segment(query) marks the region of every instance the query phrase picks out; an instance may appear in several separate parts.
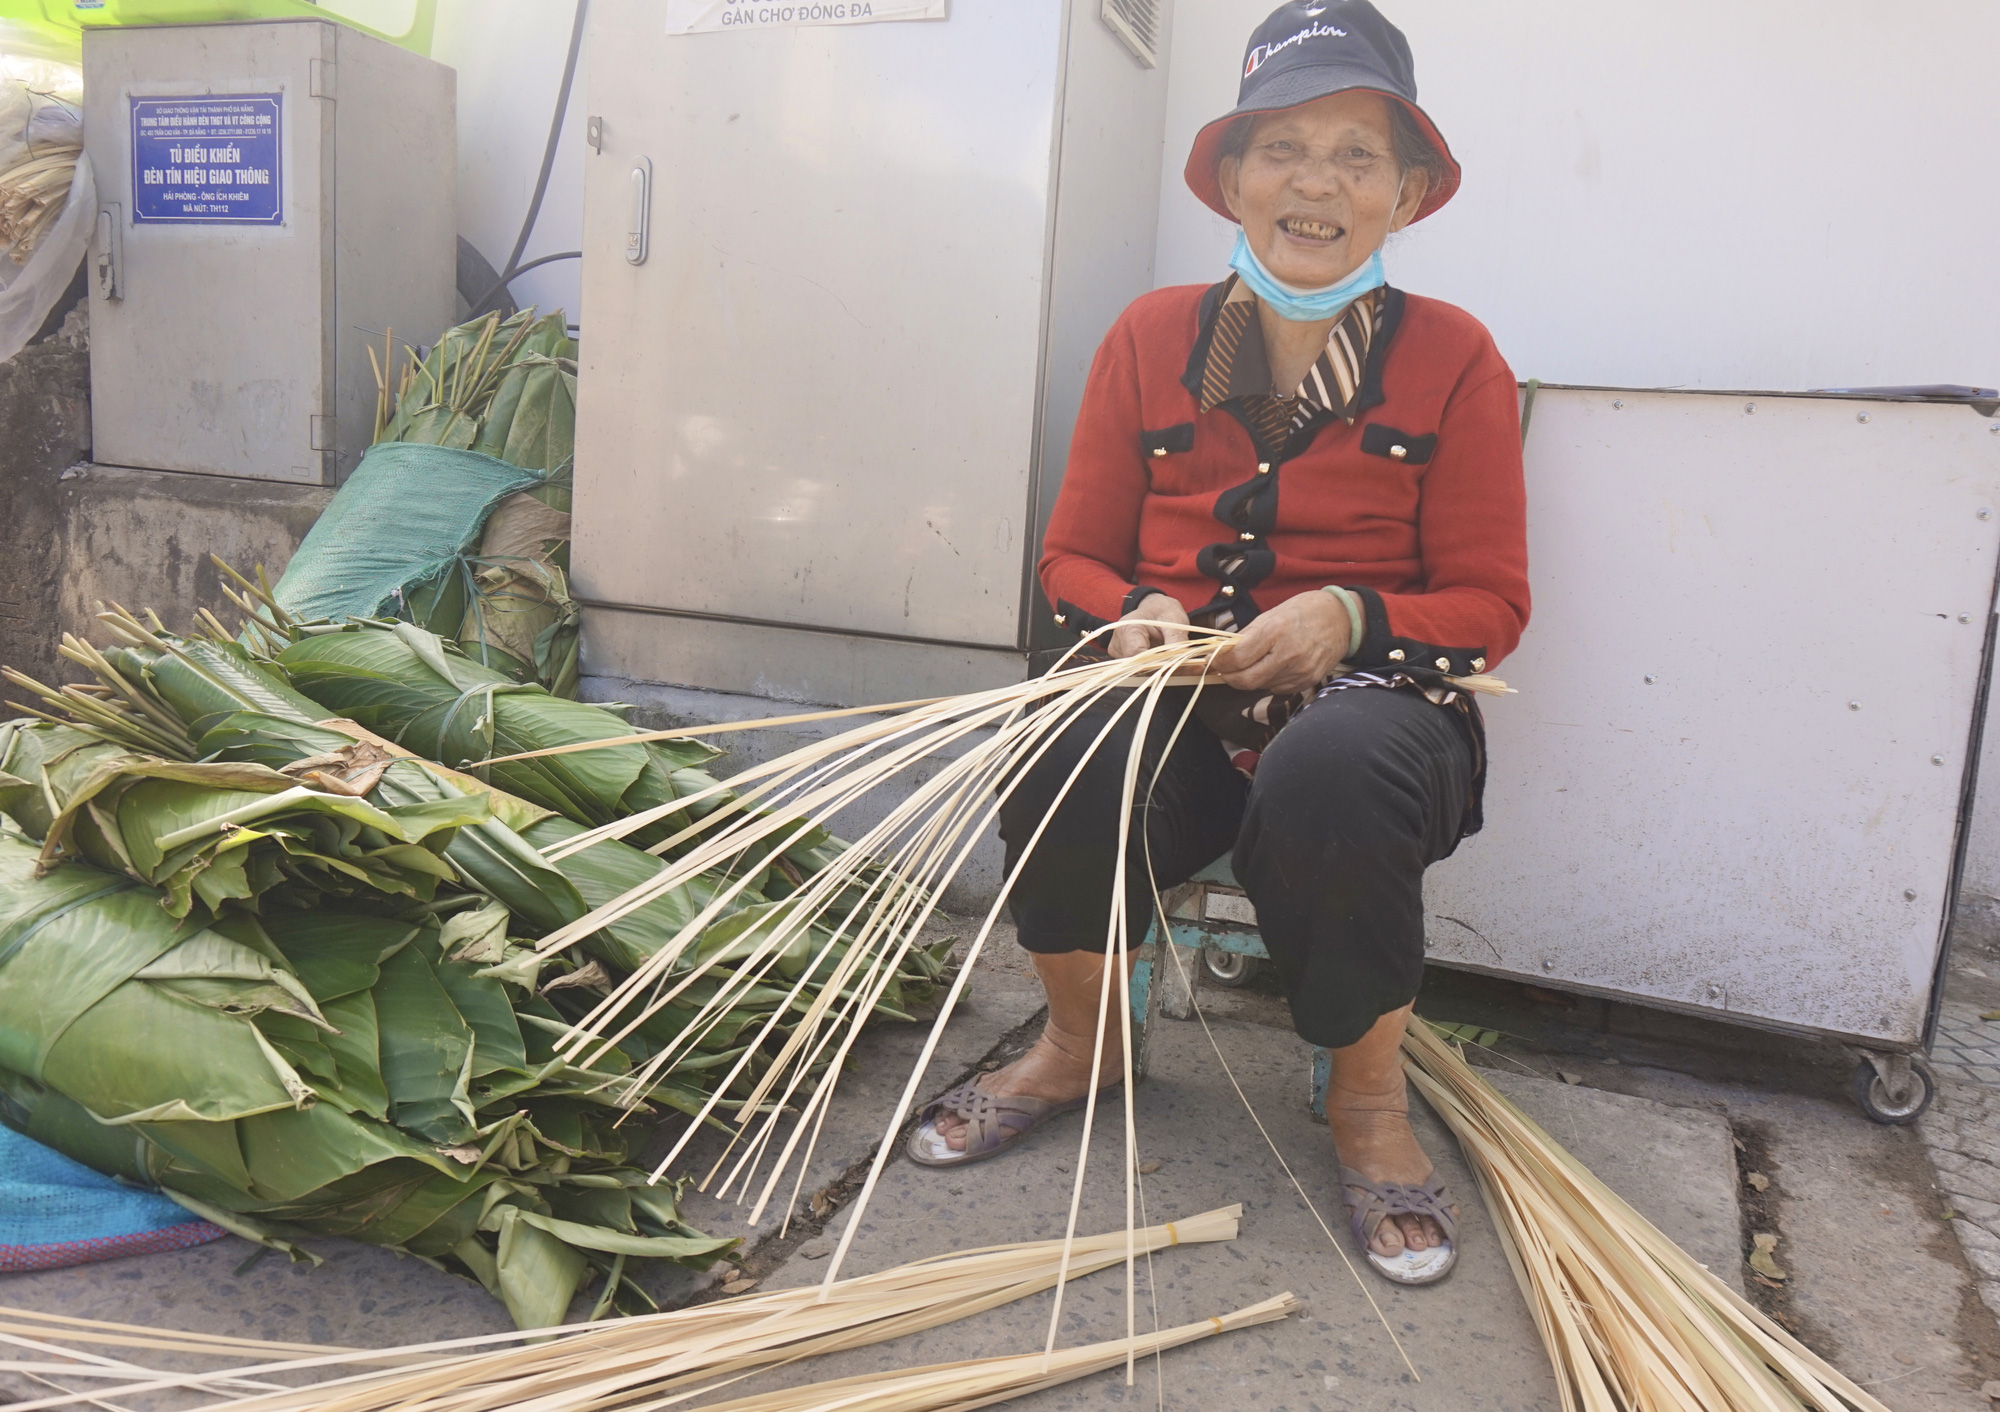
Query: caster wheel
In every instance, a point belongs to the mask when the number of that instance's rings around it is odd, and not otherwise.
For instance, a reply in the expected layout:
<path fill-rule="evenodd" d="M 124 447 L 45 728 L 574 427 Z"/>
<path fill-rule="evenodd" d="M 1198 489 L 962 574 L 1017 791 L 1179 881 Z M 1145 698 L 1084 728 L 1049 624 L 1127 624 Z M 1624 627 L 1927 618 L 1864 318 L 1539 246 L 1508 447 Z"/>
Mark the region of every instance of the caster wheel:
<path fill-rule="evenodd" d="M 1259 972 L 1263 963 L 1257 958 L 1205 945 L 1202 950 L 1202 961 L 1209 979 L 1225 987 L 1234 988 L 1244 986 Z"/>
<path fill-rule="evenodd" d="M 1911 1084 L 1900 1102 L 1895 1100 L 1873 1064 L 1864 1059 L 1857 1065 L 1851 1080 L 1851 1090 L 1862 1111 L 1873 1121 L 1887 1125 L 1904 1125 L 1914 1121 L 1929 1108 L 1935 1096 L 1935 1080 L 1927 1064 L 1913 1059 L 1911 1063 Z"/>

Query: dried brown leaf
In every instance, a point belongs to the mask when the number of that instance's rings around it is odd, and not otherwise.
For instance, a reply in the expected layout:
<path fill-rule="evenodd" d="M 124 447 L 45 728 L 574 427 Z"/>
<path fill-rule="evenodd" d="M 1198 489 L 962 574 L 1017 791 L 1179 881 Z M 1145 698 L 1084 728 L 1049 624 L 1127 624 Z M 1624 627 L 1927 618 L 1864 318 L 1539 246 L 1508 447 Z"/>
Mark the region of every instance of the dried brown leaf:
<path fill-rule="evenodd" d="M 1778 1236 L 1770 1233 L 1758 1233 L 1753 1236 L 1753 1249 L 1748 1258 L 1748 1262 L 1753 1271 L 1768 1279 L 1782 1281 L 1788 1278 L 1787 1272 L 1777 1265 L 1772 1253 L 1778 1242 Z"/>

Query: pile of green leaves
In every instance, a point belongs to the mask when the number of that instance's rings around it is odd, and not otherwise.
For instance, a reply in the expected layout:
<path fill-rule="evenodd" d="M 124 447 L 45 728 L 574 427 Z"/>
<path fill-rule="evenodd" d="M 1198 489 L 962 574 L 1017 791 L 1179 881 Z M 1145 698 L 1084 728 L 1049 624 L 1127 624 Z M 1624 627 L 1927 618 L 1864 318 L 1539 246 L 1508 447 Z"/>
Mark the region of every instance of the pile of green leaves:
<path fill-rule="evenodd" d="M 374 442 L 420 443 L 474 451 L 528 470 L 546 472 L 544 483 L 503 499 L 486 522 L 476 551 L 461 556 L 448 571 L 413 586 L 403 605 L 406 619 L 460 645 L 469 656 L 517 681 L 537 681 L 559 696 L 574 697 L 578 678 L 578 611 L 568 585 L 577 344 L 569 338 L 562 310 L 539 318 L 531 307 L 504 320 L 492 313 L 449 330 L 421 361 L 408 361 L 392 394 L 383 369 Z"/>
<path fill-rule="evenodd" d="M 102 1170 L 155 1184 L 218 1223 L 289 1251 L 301 1235 L 339 1235 L 405 1250 L 482 1281 L 526 1328 L 557 1322 L 592 1270 L 604 1276 L 598 1312 L 647 1307 L 625 1263 L 647 1257 L 705 1264 L 726 1246 L 680 1224 L 672 1185 L 652 1186 L 626 1160 L 646 1128 L 626 1120 L 664 1109 L 694 1113 L 741 1059 L 745 1093 L 814 996 L 786 997 L 813 959 L 802 946 L 663 1072 L 639 1084 L 631 1070 L 680 1036 L 754 929 L 817 865 L 812 847 L 754 861 L 757 874 L 682 964 L 720 955 L 726 963 L 586 1069 L 556 1057 L 553 1044 L 618 978 L 660 951 L 731 879 L 704 874 L 555 956 L 538 954 L 534 942 L 666 867 L 653 853 L 609 838 L 552 863 L 540 852 L 593 824 L 711 787 L 704 746 L 654 742 L 529 761 L 488 781 L 452 769 L 492 748 L 532 749 L 629 733 L 618 715 L 508 680 L 411 624 L 362 623 L 336 629 L 285 622 L 259 599 L 260 626 L 244 638 L 181 637 L 108 613 L 114 647 L 64 646 L 97 681 L 59 691 L 12 676 L 43 697 L 44 719 L 0 724 L 0 1119 Z M 913 953 L 876 1013 L 902 1018 L 943 976 L 942 953 Z"/>
<path fill-rule="evenodd" d="M 457 874 L 441 855 L 456 829 L 491 817 L 486 800 L 463 796 L 379 807 L 351 794 L 309 787 L 286 774 L 255 763 L 190 763 L 147 757 L 67 727 L 0 722 L 0 759 L 8 760 L 16 785 L 0 784 L 0 805 L 43 840 L 42 862 L 75 856 L 163 889 L 162 904 L 173 917 L 186 918 L 197 903 L 215 915 L 230 901 L 272 896 L 277 905 L 305 907 L 333 898 L 380 893 L 427 902 Z"/>
<path fill-rule="evenodd" d="M 652 1186 L 626 1163 L 629 1138 L 614 1125 L 623 1110 L 599 1091 L 614 1072 L 580 1070 L 552 1058 L 551 1040 L 564 1026 L 553 1005 L 517 995 L 472 963 L 450 961 L 437 923 L 327 912 L 229 913 L 203 927 L 175 921 L 151 891 L 81 862 L 42 871 L 32 842 L 0 832 L 0 933 L 15 939 L 0 990 L 0 1117 L 32 1136 L 106 1172 L 159 1186 L 194 1211 L 244 1236 L 309 1260 L 296 1237 L 334 1234 L 404 1250 L 482 1280 L 524 1328 L 558 1323 L 589 1269 L 607 1275 L 600 1307 L 636 1311 L 650 1304 L 623 1272 L 631 1256 L 705 1265 L 733 1242 L 707 1238 L 679 1223 L 673 1185 Z"/>

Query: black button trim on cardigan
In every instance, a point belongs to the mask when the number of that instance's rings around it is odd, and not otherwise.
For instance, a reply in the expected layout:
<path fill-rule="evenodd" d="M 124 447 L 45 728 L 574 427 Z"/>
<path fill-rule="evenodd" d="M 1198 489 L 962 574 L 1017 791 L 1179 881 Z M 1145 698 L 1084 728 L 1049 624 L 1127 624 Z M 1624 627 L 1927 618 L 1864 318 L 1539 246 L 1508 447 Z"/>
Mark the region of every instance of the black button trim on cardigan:
<path fill-rule="evenodd" d="M 1080 637 L 1107 625 L 1107 620 L 1090 613 L 1066 600 L 1059 599 L 1054 606 L 1054 617 L 1057 624 L 1070 630 Z"/>
<path fill-rule="evenodd" d="M 1263 611 L 1248 591 L 1276 570 L 1276 555 L 1261 542 L 1277 528 L 1279 470 L 1285 461 L 1304 452 L 1322 428 L 1335 418 L 1323 410 L 1293 430 L 1281 452 L 1268 458 L 1268 469 L 1219 494 L 1213 512 L 1218 522 L 1238 532 L 1234 540 L 1207 546 L 1197 556 L 1196 567 L 1203 575 L 1220 580 L 1220 590 L 1196 615 L 1228 609 L 1236 626 L 1245 626 Z M 1362 371 L 1361 384 L 1351 413 L 1356 417 L 1385 401 L 1381 374 L 1407 301 L 1402 291 L 1385 287 L 1379 319 Z M 1214 334 L 1217 314 L 1231 281 L 1226 279 L 1205 290 L 1197 310 L 1198 330 L 1181 382 L 1200 406 L 1202 380 Z M 1234 398 L 1220 407 L 1235 416 L 1257 446 L 1257 430 Z M 1428 664 L 1444 653 L 1434 649 L 1422 660 Z M 1396 644 L 1385 645 L 1382 665 L 1390 665 L 1386 655 Z M 1146 432 L 1149 452 L 1152 436 L 1168 434 Z M 1188 424 L 1190 450 L 1194 424 Z"/>
<path fill-rule="evenodd" d="M 1251 531 L 1260 535 L 1268 535 L 1275 529 L 1278 498 L 1278 480 L 1275 464 L 1271 473 L 1260 473 L 1251 480 L 1223 491 L 1215 503 L 1214 516 L 1223 525 L 1238 531 Z"/>
<path fill-rule="evenodd" d="M 1438 439 L 1435 433 L 1414 435 L 1377 422 L 1363 428 L 1360 448 L 1364 453 L 1393 459 L 1416 465 L 1426 464 L 1432 458 Z"/>
<path fill-rule="evenodd" d="M 1146 597 L 1156 594 L 1172 598 L 1165 590 L 1144 584 L 1140 584 L 1131 589 L 1121 602 L 1120 617 L 1131 614 Z"/>
<path fill-rule="evenodd" d="M 1426 686 L 1439 683 L 1444 676 L 1466 676 L 1484 669 L 1484 647 L 1446 647 L 1394 635 L 1390 630 L 1386 608 L 1379 591 L 1372 588 L 1352 587 L 1348 588 L 1364 606 L 1364 635 L 1358 650 L 1349 656 L 1349 666 L 1356 669 L 1402 671 Z"/>
<path fill-rule="evenodd" d="M 1276 566 L 1276 554 L 1268 548 L 1244 543 L 1220 543 L 1206 546 L 1197 553 L 1196 569 L 1203 574 L 1240 590 L 1254 586 L 1270 576 Z"/>

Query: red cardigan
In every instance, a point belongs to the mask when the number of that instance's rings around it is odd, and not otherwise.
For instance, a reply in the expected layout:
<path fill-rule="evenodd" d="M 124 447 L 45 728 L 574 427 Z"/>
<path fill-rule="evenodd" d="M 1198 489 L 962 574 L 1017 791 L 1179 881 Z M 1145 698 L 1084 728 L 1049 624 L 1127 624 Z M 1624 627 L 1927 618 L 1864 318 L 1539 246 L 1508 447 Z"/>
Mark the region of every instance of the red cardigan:
<path fill-rule="evenodd" d="M 1336 584 L 1356 591 L 1367 612 L 1364 639 L 1349 663 L 1356 668 L 1437 667 L 1456 673 L 1490 669 L 1515 647 L 1529 616 L 1524 494 L 1516 381 L 1482 324 L 1452 305 L 1391 290 L 1369 360 L 1355 422 L 1328 420 L 1287 458 L 1261 464 L 1250 433 L 1227 404 L 1202 413 L 1197 396 L 1207 325 L 1222 286 L 1160 289 L 1133 302 L 1106 336 L 1092 366 L 1039 567 L 1040 581 L 1059 618 L 1074 630 L 1117 618 L 1148 590 L 1165 590 L 1190 611 L 1231 602 L 1241 623 L 1297 594 Z"/>

